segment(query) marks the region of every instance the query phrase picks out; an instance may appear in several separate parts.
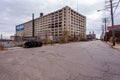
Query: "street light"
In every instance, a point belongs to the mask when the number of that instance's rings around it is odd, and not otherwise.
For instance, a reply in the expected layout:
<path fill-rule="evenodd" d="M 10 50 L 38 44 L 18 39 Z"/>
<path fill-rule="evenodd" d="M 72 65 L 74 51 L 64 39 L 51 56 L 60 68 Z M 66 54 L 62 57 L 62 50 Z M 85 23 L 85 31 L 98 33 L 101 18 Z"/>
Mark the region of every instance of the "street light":
<path fill-rule="evenodd" d="M 104 9 L 97 10 L 97 12 L 99 12 L 105 10 L 106 10 L 106 8 Z"/>
<path fill-rule="evenodd" d="M 105 9 L 103 9 L 101 10 L 97 10 L 97 12 L 99 12 L 103 10 Z"/>

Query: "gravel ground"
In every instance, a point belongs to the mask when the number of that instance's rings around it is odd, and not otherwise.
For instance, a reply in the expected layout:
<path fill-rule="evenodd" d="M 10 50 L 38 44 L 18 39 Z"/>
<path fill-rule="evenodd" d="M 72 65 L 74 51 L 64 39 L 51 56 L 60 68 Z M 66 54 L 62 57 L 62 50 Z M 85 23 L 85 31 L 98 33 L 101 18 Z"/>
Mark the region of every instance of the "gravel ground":
<path fill-rule="evenodd" d="M 0 52 L 0 80 L 120 80 L 120 51 L 110 48 L 107 44 L 100 41 L 92 41 L 90 42 L 80 42 L 65 44 L 56 45 L 52 46 L 46 46 L 35 48 L 23 49 L 25 48 L 16 48 Z"/>

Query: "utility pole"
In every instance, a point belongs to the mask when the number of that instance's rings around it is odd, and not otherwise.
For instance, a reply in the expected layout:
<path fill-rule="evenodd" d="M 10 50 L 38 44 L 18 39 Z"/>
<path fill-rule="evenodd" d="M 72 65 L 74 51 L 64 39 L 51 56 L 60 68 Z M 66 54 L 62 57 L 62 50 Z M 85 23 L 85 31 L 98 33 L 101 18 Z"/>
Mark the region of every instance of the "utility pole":
<path fill-rule="evenodd" d="M 113 7 L 118 7 L 116 6 L 117 2 L 116 2 L 113 0 L 108 0 L 110 1 L 106 1 L 104 2 L 108 5 L 105 6 L 107 10 L 108 9 L 110 8 L 111 19 L 112 29 L 112 46 L 115 46 L 115 35 L 114 24 L 114 20 Z M 114 3 L 112 2 L 114 1 Z M 107 4 L 108 3 L 110 4 Z"/>
<path fill-rule="evenodd" d="M 106 34 L 107 30 L 106 32 L 106 26 L 107 18 L 104 18 L 104 22 L 105 26 L 104 25 L 105 30 L 104 28 L 105 35 L 104 39 L 107 43 L 107 38 Z"/>
<path fill-rule="evenodd" d="M 115 46 L 115 37 L 114 24 L 114 20 L 113 11 L 113 7 L 112 0 L 110 0 L 110 5 L 111 11 L 111 15 L 112 27 L 112 38 L 113 46 Z"/>
<path fill-rule="evenodd" d="M 107 31 L 106 30 L 107 24 L 106 26 L 107 20 L 106 16 L 105 18 L 102 18 L 102 23 L 103 21 L 104 25 L 102 25 L 102 35 L 103 41 L 106 41 L 107 43 L 107 38 L 106 33 Z M 104 10 L 106 10 L 106 7 L 105 9 L 99 10 L 96 11 L 98 12 Z M 104 36 L 104 37 L 103 38 L 103 36 Z"/>
<path fill-rule="evenodd" d="M 102 25 L 102 35 L 101 35 L 103 42 L 104 40 L 104 36 L 103 38 L 104 34 L 104 25 Z"/>
<path fill-rule="evenodd" d="M 115 35 L 114 24 L 114 20 L 113 7 L 117 7 L 119 5 L 115 5 L 119 3 L 120 2 L 116 2 L 115 0 L 108 0 L 110 1 L 106 0 L 105 1 L 105 9 L 102 9 L 105 10 L 110 8 L 111 17 L 112 29 L 112 41 L 113 45 L 111 46 L 115 46 Z M 102 10 L 97 10 L 97 11 L 101 11 Z M 114 1 L 114 3 L 112 2 Z M 107 4 L 108 3 L 110 4 Z M 105 21 L 106 21 L 106 20 L 105 19 Z M 106 27 L 106 24 L 105 25 Z M 105 27 L 105 29 L 106 29 L 106 28 Z"/>
<path fill-rule="evenodd" d="M 105 17 L 105 34 L 106 32 L 106 23 L 107 19 Z"/>

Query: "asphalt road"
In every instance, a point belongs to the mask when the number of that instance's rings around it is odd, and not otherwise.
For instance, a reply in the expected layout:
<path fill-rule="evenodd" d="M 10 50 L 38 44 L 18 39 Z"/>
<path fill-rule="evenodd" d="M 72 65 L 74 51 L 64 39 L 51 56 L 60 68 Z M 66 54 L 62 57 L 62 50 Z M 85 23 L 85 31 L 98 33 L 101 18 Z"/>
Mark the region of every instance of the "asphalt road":
<path fill-rule="evenodd" d="M 35 48 L 26 49 L 22 48 L 18 48 L 0 52 L 0 80 L 120 80 L 120 51 L 110 48 L 107 44 L 100 41 L 92 41 L 90 42 L 80 42 L 65 44 L 56 45 L 52 46 L 46 46 Z"/>

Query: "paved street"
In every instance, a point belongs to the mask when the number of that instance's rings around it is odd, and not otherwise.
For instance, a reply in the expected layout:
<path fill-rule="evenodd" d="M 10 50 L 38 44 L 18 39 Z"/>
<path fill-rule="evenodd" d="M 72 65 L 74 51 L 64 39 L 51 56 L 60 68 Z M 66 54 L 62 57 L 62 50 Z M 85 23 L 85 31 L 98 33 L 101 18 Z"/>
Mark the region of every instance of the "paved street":
<path fill-rule="evenodd" d="M 26 49 L 22 48 L 11 49 L 7 51 L 1 51 L 0 54 L 0 80 L 120 80 L 120 51 L 110 48 L 107 44 L 100 41 L 92 41 L 90 42 L 80 42 L 65 44 L 56 45 L 52 46 L 42 46 L 44 47 Z"/>

